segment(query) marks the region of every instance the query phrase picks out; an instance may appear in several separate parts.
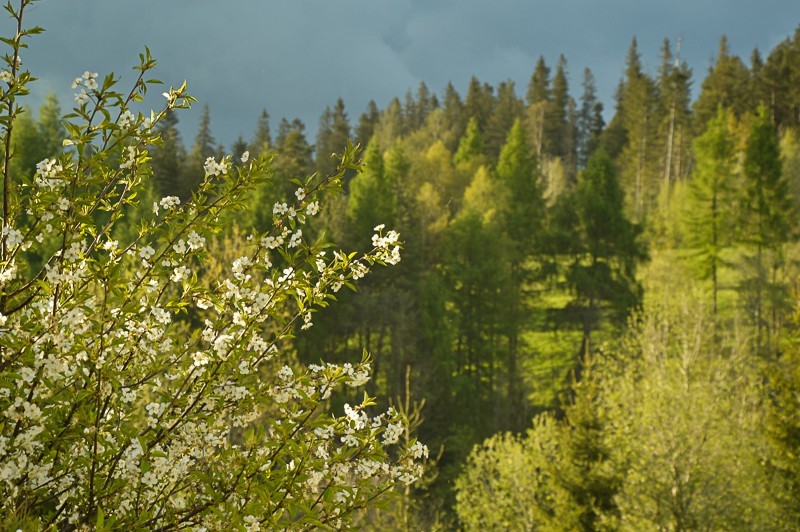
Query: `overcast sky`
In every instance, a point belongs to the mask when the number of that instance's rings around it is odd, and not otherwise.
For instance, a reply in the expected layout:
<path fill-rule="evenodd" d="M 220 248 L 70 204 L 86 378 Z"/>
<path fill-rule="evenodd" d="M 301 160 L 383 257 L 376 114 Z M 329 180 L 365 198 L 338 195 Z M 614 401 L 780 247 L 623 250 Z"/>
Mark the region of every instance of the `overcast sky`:
<path fill-rule="evenodd" d="M 645 67 L 652 72 L 658 68 L 660 43 L 666 37 L 674 42 L 682 35 L 682 56 L 695 71 L 695 92 L 714 56 L 722 33 L 728 36 L 732 52 L 749 62 L 750 52 L 757 47 L 764 53 L 792 34 L 800 23 L 800 0 L 282 0 L 43 0 L 30 7 L 28 23 L 46 28 L 46 34 L 36 37 L 22 59 L 40 80 L 33 88 L 34 105 L 45 91 L 56 91 L 65 109 L 72 104 L 71 80 L 87 69 L 105 74 L 112 70 L 132 80 L 129 68 L 137 64 L 138 53 L 148 46 L 159 63 L 156 77 L 175 85 L 187 78 L 191 94 L 210 106 L 215 139 L 229 147 L 240 133 L 249 140 L 262 107 L 270 112 L 273 135 L 282 116 L 304 120 L 312 144 L 321 112 L 341 95 L 353 125 L 371 98 L 382 108 L 394 96 L 401 97 L 424 80 L 439 96 L 449 80 L 464 95 L 471 75 L 494 85 L 503 80 L 515 80 L 518 95 L 524 94 L 537 57 L 541 55 L 553 66 L 562 52 L 567 58 L 573 96 L 579 97 L 582 68 L 591 68 L 597 80 L 599 95 L 608 109 L 613 109 L 612 93 L 624 70 L 624 59 L 632 38 L 637 36 Z M 200 112 L 199 107 L 179 115 L 186 144 L 191 144 Z M 0 27 L 8 36 L 10 24 Z"/>

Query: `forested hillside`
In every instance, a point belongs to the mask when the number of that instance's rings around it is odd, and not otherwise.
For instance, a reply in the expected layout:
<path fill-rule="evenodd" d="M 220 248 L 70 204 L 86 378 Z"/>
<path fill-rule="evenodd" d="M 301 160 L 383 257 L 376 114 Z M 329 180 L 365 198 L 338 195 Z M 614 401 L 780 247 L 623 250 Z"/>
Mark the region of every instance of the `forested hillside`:
<path fill-rule="evenodd" d="M 610 113 L 597 98 L 592 69 L 571 67 L 565 57 L 538 59 L 527 87 L 471 79 L 464 95 L 451 86 L 434 95 L 424 83 L 381 109 L 373 103 L 356 119 L 338 98 L 321 116 L 316 139 L 309 139 L 300 120 L 279 119 L 276 129 L 266 109 L 253 116 L 254 133 L 230 146 L 233 156 L 275 154 L 271 175 L 209 245 L 215 253 L 210 270 L 237 258 L 251 227 L 267 230 L 282 202 L 294 196 L 298 179 L 335 172 L 335 158 L 349 141 L 361 144 L 366 171 L 345 174 L 342 194 L 325 200 L 305 237 L 334 240 L 347 249 L 363 248 L 380 224 L 398 231 L 404 246 L 401 262 L 392 270 L 374 272 L 353 291 L 343 288 L 328 307 L 314 314 L 313 327 L 297 332 L 290 345 L 300 362 L 358 363 L 366 351 L 372 357 L 373 377 L 366 387 L 371 396 L 385 397 L 414 420 L 416 435 L 432 450 L 423 484 L 401 494 L 386 510 L 362 515 L 363 525 L 378 529 L 466 529 L 791 530 L 800 528 L 800 364 L 798 285 L 800 182 L 800 29 L 765 55 L 756 50 L 748 59 L 731 55 L 724 36 L 708 71 L 692 70 L 665 39 L 656 70 L 643 68 L 642 52 L 633 39 Z M 151 147 L 152 186 L 138 208 L 146 210 L 165 195 L 188 199 L 201 183 L 206 158 L 225 155 L 212 133 L 212 110 L 205 106 L 195 139 L 182 139 L 174 112 L 159 124 L 160 140 Z M 16 120 L 13 164 L 16 172 L 33 176 L 38 162 L 61 151 L 58 102 L 51 96 L 36 114 L 23 112 Z M 336 405 L 360 399 L 343 393 L 332 398 Z"/>

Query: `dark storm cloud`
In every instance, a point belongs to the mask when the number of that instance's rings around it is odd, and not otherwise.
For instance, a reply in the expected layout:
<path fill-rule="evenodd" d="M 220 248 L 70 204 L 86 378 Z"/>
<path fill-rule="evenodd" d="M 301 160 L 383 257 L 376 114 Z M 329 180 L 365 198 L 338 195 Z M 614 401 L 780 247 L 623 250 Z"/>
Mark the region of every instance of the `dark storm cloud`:
<path fill-rule="evenodd" d="M 70 81 L 85 69 L 120 73 L 136 63 L 137 54 L 147 45 L 159 61 L 158 78 L 174 85 L 187 78 L 192 94 L 211 106 L 213 130 L 218 140 L 229 145 L 239 133 L 249 138 L 261 107 L 269 109 L 274 131 L 281 116 L 301 118 L 307 124 L 312 142 L 320 112 L 342 95 L 353 123 L 371 98 L 382 106 L 424 81 L 437 93 L 450 81 L 463 93 L 472 74 L 492 84 L 508 79 L 515 80 L 518 94 L 523 94 L 538 54 L 554 66 L 561 52 L 567 57 L 573 94 L 578 97 L 582 68 L 591 67 L 597 79 L 601 98 L 612 108 L 611 96 L 624 68 L 624 58 L 632 37 L 638 39 L 645 66 L 651 71 L 658 69 L 661 40 L 682 38 L 682 55 L 695 71 L 695 79 L 702 78 L 716 51 L 720 34 L 728 34 L 732 51 L 747 59 L 755 46 L 765 52 L 792 33 L 800 20 L 800 3 L 795 0 L 705 0 L 662 2 L 639 0 L 309 0 L 276 1 L 230 0 L 224 2 L 201 0 L 45 0 L 32 6 L 30 22 L 46 27 L 48 33 L 35 39 L 25 63 L 41 77 L 33 96 L 55 89 L 65 107 L 71 103 Z M 181 114 L 186 143 L 191 142 L 199 112 Z"/>

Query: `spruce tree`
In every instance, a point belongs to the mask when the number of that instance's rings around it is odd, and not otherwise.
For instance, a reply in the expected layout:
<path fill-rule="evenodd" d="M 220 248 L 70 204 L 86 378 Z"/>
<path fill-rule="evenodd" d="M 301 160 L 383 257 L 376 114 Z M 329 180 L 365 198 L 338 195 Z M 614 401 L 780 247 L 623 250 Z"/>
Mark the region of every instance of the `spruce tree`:
<path fill-rule="evenodd" d="M 336 169 L 337 161 L 331 155 L 341 153 L 350 138 L 350 126 L 349 121 L 342 98 L 338 98 L 332 110 L 327 106 L 320 120 L 316 143 L 316 169 L 322 175 L 327 175 Z"/>
<path fill-rule="evenodd" d="M 738 56 L 731 55 L 728 44 L 727 37 L 723 35 L 720 40 L 716 61 L 701 84 L 701 91 L 693 106 L 694 116 L 693 124 L 695 131 L 703 132 L 707 122 L 713 117 L 720 106 L 730 109 L 737 118 L 741 118 L 745 113 L 753 109 L 750 96 L 750 72 Z"/>
<path fill-rule="evenodd" d="M 625 216 L 624 197 L 613 162 L 604 151 L 598 150 L 590 159 L 585 170 L 579 174 L 575 191 L 561 197 L 554 207 L 554 235 L 551 240 L 551 252 L 559 256 L 566 282 L 574 297 L 556 316 L 562 320 L 579 326 L 583 334 L 581 356 L 591 354 L 593 349 L 591 339 L 593 333 L 604 320 L 616 326 L 624 325 L 628 316 L 641 303 L 642 289 L 636 277 L 636 266 L 646 258 L 646 250 L 640 239 L 641 229 Z"/>
<path fill-rule="evenodd" d="M 550 92 L 550 98 L 545 112 L 544 133 L 544 150 L 548 155 L 566 160 L 567 156 L 568 121 L 569 89 L 566 70 L 566 58 L 561 54 L 552 83 L 552 88 Z"/>
<path fill-rule="evenodd" d="M 585 168 L 590 155 L 597 147 L 604 125 L 602 114 L 602 104 L 597 97 L 595 79 L 590 69 L 585 67 L 583 74 L 583 91 L 576 121 L 577 131 L 576 145 L 578 170 Z"/>
<path fill-rule="evenodd" d="M 39 128 L 41 136 L 42 150 L 46 157 L 51 157 L 62 152 L 62 141 L 65 137 L 66 133 L 60 119 L 61 115 L 61 111 L 58 99 L 55 93 L 50 92 L 45 95 L 45 99 L 39 109 Z"/>
<path fill-rule="evenodd" d="M 270 128 L 269 115 L 266 109 L 262 109 L 258 119 L 255 132 L 252 140 L 251 140 L 249 149 L 252 157 L 257 157 L 262 154 L 269 152 L 272 148 L 272 142 Z"/>
<path fill-rule="evenodd" d="M 786 287 L 779 277 L 784 264 L 784 246 L 792 236 L 793 212 L 787 179 L 783 176 L 777 133 L 769 118 L 767 107 L 761 106 L 750 130 L 746 145 L 743 169 L 745 180 L 743 203 L 743 239 L 753 250 L 752 262 L 754 270 L 744 284 L 745 293 L 749 295 L 756 332 L 755 343 L 757 351 L 763 353 L 772 351 L 775 346 L 773 337 L 777 334 L 779 321 L 784 311 Z"/>
<path fill-rule="evenodd" d="M 539 55 L 535 68 L 528 86 L 526 97 L 526 102 L 529 106 L 537 104 L 541 102 L 546 102 L 550 100 L 550 68 L 547 66 L 543 57 Z"/>
<path fill-rule="evenodd" d="M 197 133 L 192 148 L 185 160 L 185 164 L 180 174 L 180 184 L 179 189 L 185 198 L 200 184 L 203 178 L 203 166 L 208 157 L 214 157 L 216 153 L 216 143 L 211 130 L 211 125 L 210 110 L 208 104 L 204 104 Z"/>
<path fill-rule="evenodd" d="M 174 111 L 169 110 L 157 127 L 160 139 L 160 143 L 151 150 L 153 177 L 156 190 L 160 196 L 177 196 L 184 200 L 190 196 L 191 189 L 183 179 L 185 170 L 186 158 L 185 150 L 177 127 L 178 119 Z"/>
<path fill-rule="evenodd" d="M 367 106 L 367 109 L 359 118 L 355 133 L 355 140 L 364 147 L 373 134 L 376 126 L 380 119 L 380 112 L 376 104 L 373 100 L 370 100 Z"/>
<path fill-rule="evenodd" d="M 494 96 L 492 87 L 487 84 L 481 84 L 477 77 L 473 76 L 470 81 L 465 101 L 465 112 L 467 117 L 473 117 L 477 120 L 480 130 L 485 131 L 494 107 Z"/>
<path fill-rule="evenodd" d="M 469 117 L 466 116 L 463 102 L 460 95 L 450 81 L 445 88 L 442 105 L 443 115 L 443 128 L 449 133 L 446 143 L 448 149 L 455 151 L 458 145 L 459 139 L 463 136 Z"/>
<path fill-rule="evenodd" d="M 511 128 L 522 112 L 522 102 L 516 97 L 513 81 L 508 80 L 498 85 L 496 104 L 489 119 L 483 136 L 485 140 L 484 145 L 485 152 L 490 161 L 496 160 Z"/>

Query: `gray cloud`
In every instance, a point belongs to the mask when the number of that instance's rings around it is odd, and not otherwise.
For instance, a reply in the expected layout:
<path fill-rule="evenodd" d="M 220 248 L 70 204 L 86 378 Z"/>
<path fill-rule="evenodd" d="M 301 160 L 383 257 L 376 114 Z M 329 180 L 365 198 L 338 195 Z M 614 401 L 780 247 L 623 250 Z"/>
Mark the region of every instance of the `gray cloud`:
<path fill-rule="evenodd" d="M 159 61 L 157 76 L 169 84 L 187 79 L 192 93 L 211 108 L 213 129 L 217 139 L 229 146 L 238 134 L 250 137 L 261 108 L 267 107 L 276 125 L 281 116 L 301 118 L 307 125 L 312 143 L 320 112 L 342 95 L 353 123 L 371 98 L 381 106 L 423 81 L 439 93 L 449 80 L 463 92 L 472 74 L 492 84 L 512 78 L 523 95 L 538 54 L 554 65 L 562 52 L 568 58 L 574 95 L 578 96 L 581 70 L 588 65 L 597 78 L 600 95 L 610 110 L 612 93 L 624 69 L 624 58 L 632 37 L 637 36 L 645 65 L 653 72 L 658 67 L 661 39 L 683 37 L 682 53 L 694 70 L 696 80 L 704 75 L 722 33 L 728 34 L 732 51 L 747 58 L 755 46 L 765 52 L 792 33 L 800 20 L 800 4 L 795 0 L 677 0 L 669 3 L 637 0 L 299 0 L 286 2 L 243 0 L 217 2 L 206 0 L 45 0 L 32 6 L 30 23 L 43 25 L 48 32 L 34 39 L 25 64 L 41 78 L 33 92 L 34 100 L 50 89 L 57 91 L 65 107 L 71 103 L 70 81 L 85 69 L 126 74 L 146 44 Z M 187 143 L 191 142 L 199 113 L 194 111 L 180 116 Z M 12 26 L 5 21 L 0 28 L 7 35 Z"/>

